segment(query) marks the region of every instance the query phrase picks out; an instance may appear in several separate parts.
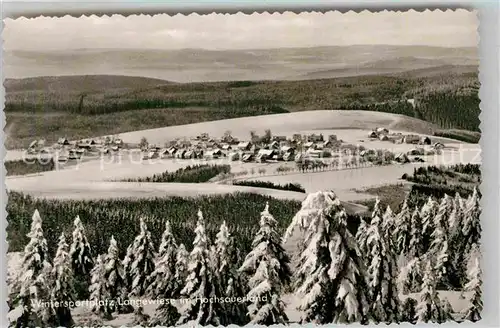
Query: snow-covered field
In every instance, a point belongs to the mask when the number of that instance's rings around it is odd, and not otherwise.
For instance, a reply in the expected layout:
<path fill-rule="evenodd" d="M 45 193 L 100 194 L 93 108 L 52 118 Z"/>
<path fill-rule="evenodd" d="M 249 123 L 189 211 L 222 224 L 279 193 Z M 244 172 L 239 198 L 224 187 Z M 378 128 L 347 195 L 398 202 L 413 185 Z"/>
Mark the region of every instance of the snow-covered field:
<path fill-rule="evenodd" d="M 188 138 L 195 137 L 204 132 L 216 137 L 222 136 L 225 131 L 230 130 L 233 136 L 242 139 L 248 139 L 251 130 L 263 134 L 265 129 L 270 129 L 273 134 L 290 136 L 296 133 L 311 131 L 341 129 L 365 129 L 370 130 L 377 127 L 385 127 L 391 130 L 411 131 L 417 133 L 430 133 L 432 124 L 421 120 L 401 115 L 379 112 L 363 111 L 319 110 L 317 111 L 306 111 L 290 113 L 248 117 L 199 123 L 123 133 L 119 135 L 124 141 L 134 143 L 139 142 L 141 137 L 146 137 L 150 143 L 156 143 L 161 144 L 167 140 L 178 138 Z"/>

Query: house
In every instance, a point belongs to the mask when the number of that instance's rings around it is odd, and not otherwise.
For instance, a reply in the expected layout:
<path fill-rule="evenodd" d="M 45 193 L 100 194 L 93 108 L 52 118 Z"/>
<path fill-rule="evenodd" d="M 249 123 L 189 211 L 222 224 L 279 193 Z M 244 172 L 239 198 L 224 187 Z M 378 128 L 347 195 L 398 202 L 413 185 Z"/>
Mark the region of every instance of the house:
<path fill-rule="evenodd" d="M 303 145 L 304 147 L 305 148 L 315 148 L 315 146 L 314 142 L 310 141 L 311 142 L 307 142 Z"/>
<path fill-rule="evenodd" d="M 237 146 L 238 149 L 242 151 L 249 151 L 251 149 L 252 145 L 252 143 L 248 141 L 244 142 L 240 142 Z"/>
<path fill-rule="evenodd" d="M 186 152 L 185 148 L 180 150 L 176 151 L 174 157 L 177 159 L 183 159 Z"/>
<path fill-rule="evenodd" d="M 426 136 L 424 136 L 420 138 L 420 144 L 427 145 L 431 145 L 432 143 L 430 138 Z"/>
<path fill-rule="evenodd" d="M 257 161 L 262 162 L 272 158 L 273 156 L 277 154 L 275 150 L 273 149 L 263 149 L 259 150 L 256 157 Z"/>
<path fill-rule="evenodd" d="M 231 161 L 235 161 L 239 160 L 240 156 L 239 157 L 239 153 L 233 152 L 234 153 L 230 153 L 228 156 L 228 159 Z"/>
<path fill-rule="evenodd" d="M 395 156 L 395 161 L 403 164 L 405 163 L 409 163 L 410 161 L 407 155 L 403 153 L 400 153 Z"/>
<path fill-rule="evenodd" d="M 377 134 L 389 134 L 389 130 L 385 128 L 376 128 L 376 130 L 375 130 Z"/>
<path fill-rule="evenodd" d="M 434 144 L 433 147 L 433 148 L 437 150 L 439 149 L 443 149 L 445 147 L 444 144 L 443 144 L 439 142 L 438 142 Z"/>
<path fill-rule="evenodd" d="M 184 153 L 183 158 L 186 159 L 190 159 L 195 158 L 195 154 L 193 150 L 188 150 Z"/>
<path fill-rule="evenodd" d="M 282 146 L 280 150 L 283 153 L 294 153 L 295 149 L 294 147 L 288 146 Z"/>
<path fill-rule="evenodd" d="M 312 142 L 322 142 L 324 141 L 323 136 L 322 134 L 316 135 L 317 134 L 312 134 L 307 136 L 307 141 Z"/>
<path fill-rule="evenodd" d="M 303 153 L 300 153 L 296 154 L 295 159 L 294 157 L 295 162 L 303 162 L 305 157 Z"/>
<path fill-rule="evenodd" d="M 206 158 L 208 158 L 215 159 L 219 158 L 224 155 L 220 149 L 216 149 L 208 151 L 204 154 L 205 159 Z"/>
<path fill-rule="evenodd" d="M 268 145 L 269 150 L 270 149 L 272 149 L 276 150 L 280 148 L 280 145 L 278 141 L 274 141 L 272 142 Z"/>
<path fill-rule="evenodd" d="M 294 159 L 294 153 L 292 152 L 285 152 L 283 155 L 283 160 L 286 161 L 290 161 Z"/>
<path fill-rule="evenodd" d="M 66 138 L 59 138 L 57 143 L 60 145 L 68 145 L 70 144 L 68 139 Z"/>
<path fill-rule="evenodd" d="M 378 138 L 378 136 L 376 132 L 374 131 L 373 131 L 367 136 L 370 138 Z"/>
<path fill-rule="evenodd" d="M 253 160 L 254 156 L 253 154 L 248 154 L 250 153 L 246 154 L 243 155 L 241 160 L 244 162 L 249 162 Z"/>
<path fill-rule="evenodd" d="M 403 138 L 403 143 L 410 144 L 415 144 L 419 143 L 420 139 L 421 138 L 417 135 L 405 135 Z"/>
<path fill-rule="evenodd" d="M 229 144 L 223 144 L 221 148 L 223 149 L 221 150 L 227 151 L 232 149 L 231 145 Z"/>
<path fill-rule="evenodd" d="M 122 139 L 116 138 L 118 139 L 114 139 L 113 142 L 115 145 L 119 146 L 119 147 L 123 145 L 123 143 Z"/>
<path fill-rule="evenodd" d="M 380 134 L 379 136 L 379 140 L 384 141 L 388 141 L 389 139 L 389 137 L 385 134 Z"/>
<path fill-rule="evenodd" d="M 176 152 L 177 152 L 178 149 L 175 147 L 170 147 L 167 151 L 169 155 L 170 156 L 174 157 Z"/>
<path fill-rule="evenodd" d="M 415 148 L 411 149 L 408 153 L 410 155 L 422 155 L 424 154 L 424 150 L 421 148 Z"/>
<path fill-rule="evenodd" d="M 328 139 L 330 142 L 334 142 L 337 141 L 337 136 L 335 135 L 330 135 L 329 134 Z"/>
<path fill-rule="evenodd" d="M 285 141 L 287 140 L 286 136 L 273 136 L 272 139 L 272 141 L 275 141 L 279 143 L 280 142 Z"/>
<path fill-rule="evenodd" d="M 307 156 L 310 158 L 318 158 L 322 157 L 322 153 L 324 153 L 320 150 L 316 150 L 312 149 L 307 151 Z"/>
<path fill-rule="evenodd" d="M 324 141 L 322 145 L 322 148 L 328 148 L 332 147 L 333 143 L 332 140 L 329 139 L 329 140 Z"/>

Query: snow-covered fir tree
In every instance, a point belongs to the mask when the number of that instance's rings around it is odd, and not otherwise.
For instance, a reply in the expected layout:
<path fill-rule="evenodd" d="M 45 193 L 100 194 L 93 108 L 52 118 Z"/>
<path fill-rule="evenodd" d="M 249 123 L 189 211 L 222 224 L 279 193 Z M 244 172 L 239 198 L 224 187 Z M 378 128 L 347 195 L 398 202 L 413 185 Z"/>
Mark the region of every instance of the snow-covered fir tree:
<path fill-rule="evenodd" d="M 435 264 L 434 268 L 435 272 L 436 285 L 442 285 L 447 283 L 447 274 L 453 270 L 450 260 L 449 255 L 448 239 L 447 235 L 443 226 L 443 217 L 438 214 L 435 218 L 434 226 L 434 230 L 431 235 L 431 244 L 429 249 L 429 253 L 432 258 L 432 260 Z"/>
<path fill-rule="evenodd" d="M 201 325 L 212 325 L 216 326 L 229 324 L 227 317 L 227 313 L 221 302 L 213 301 L 206 301 L 212 299 L 214 300 L 221 295 L 220 290 L 216 290 L 219 286 L 211 261 L 210 249 L 208 238 L 205 231 L 205 225 L 201 209 L 198 213 L 198 221 L 195 230 L 195 238 L 193 244 L 193 249 L 190 253 L 188 267 L 188 274 L 185 285 L 180 294 L 185 296 L 190 300 L 180 317 L 178 324 L 183 324 L 187 323 Z"/>
<path fill-rule="evenodd" d="M 259 230 L 253 240 L 252 245 L 252 250 L 245 258 L 240 270 L 249 276 L 253 276 L 256 272 L 262 258 L 268 253 L 279 262 L 278 275 L 282 285 L 284 287 L 288 285 L 291 279 L 292 274 L 289 266 L 290 260 L 288 255 L 282 245 L 282 239 L 277 230 L 277 222 L 270 213 L 268 204 L 267 203 L 264 210 L 261 214 Z"/>
<path fill-rule="evenodd" d="M 185 281 L 187 277 L 188 271 L 188 264 L 189 254 L 185 248 L 184 244 L 179 244 L 176 254 L 176 263 L 175 268 L 176 266 L 175 278 L 176 286 L 173 292 L 173 298 L 179 298 L 181 290 L 184 288 Z"/>
<path fill-rule="evenodd" d="M 93 256 L 90 244 L 88 243 L 83 224 L 77 215 L 74 221 L 74 229 L 72 235 L 72 242 L 70 248 L 70 256 L 72 260 L 72 265 L 75 281 L 76 299 L 87 299 L 89 295 L 88 290 L 90 282 L 90 272 L 93 267 Z"/>
<path fill-rule="evenodd" d="M 304 297 L 299 309 L 305 314 L 302 318 L 303 323 L 312 322 L 317 324 L 338 323 L 367 322 L 368 298 L 368 290 L 365 278 L 366 270 L 354 237 L 347 228 L 347 214 L 333 191 L 310 193 L 303 202 L 302 207 L 293 219 L 288 231 L 289 236 L 294 229 L 300 229 L 305 232 L 305 247 L 300 255 L 299 264 L 295 273 L 295 293 Z"/>
<path fill-rule="evenodd" d="M 395 217 L 393 212 L 389 205 L 386 208 L 386 210 L 383 215 L 382 226 L 381 225 L 383 238 L 385 238 L 389 241 L 390 245 L 390 246 L 394 248 L 395 243 L 393 242 L 395 227 L 396 226 L 395 221 Z"/>
<path fill-rule="evenodd" d="M 416 208 L 413 213 L 411 217 L 411 222 L 410 239 L 409 243 L 408 256 L 410 259 L 422 256 L 424 252 L 422 233 L 422 223 L 420 214 L 417 208 Z"/>
<path fill-rule="evenodd" d="M 422 263 L 419 257 L 414 257 L 407 262 L 401 269 L 400 273 L 398 277 L 398 286 L 402 293 L 406 295 L 406 294 L 418 291 L 422 283 L 423 273 L 422 267 Z"/>
<path fill-rule="evenodd" d="M 434 219 L 436 215 L 438 206 L 437 202 L 430 196 L 429 196 L 428 200 L 422 207 L 420 212 L 420 216 L 422 224 L 422 230 L 419 232 L 422 236 L 421 240 L 421 244 L 423 248 L 423 253 L 427 252 L 427 251 L 430 246 L 431 238 L 431 234 L 434 229 Z"/>
<path fill-rule="evenodd" d="M 154 271 L 155 251 L 154 246 L 152 242 L 151 235 L 143 218 L 140 218 L 140 232 L 138 236 L 136 236 L 130 250 L 127 253 L 128 256 L 125 262 L 128 276 L 131 282 L 130 291 L 130 295 L 138 297 L 144 295 L 148 285 L 147 277 Z"/>
<path fill-rule="evenodd" d="M 127 297 L 127 288 L 125 280 L 125 274 L 123 264 L 119 257 L 119 251 L 117 243 L 113 236 L 111 236 L 110 243 L 107 254 L 103 259 L 105 286 L 106 292 L 110 304 L 108 306 L 108 312 L 129 312 L 131 309 L 125 309 L 123 303 Z"/>
<path fill-rule="evenodd" d="M 44 302 L 49 301 L 50 294 L 48 287 L 51 283 L 51 276 L 50 272 L 52 268 L 48 260 L 47 247 L 47 242 L 44 236 L 42 226 L 42 220 L 38 210 L 34 210 L 30 231 L 27 235 L 29 242 L 24 248 L 21 269 L 15 289 L 16 294 L 13 300 L 12 309 L 8 316 L 11 327 L 28 327 L 45 326 L 51 318 L 51 311 L 44 307 L 34 307 L 33 305 L 38 301 Z"/>
<path fill-rule="evenodd" d="M 249 311 L 251 323 L 268 325 L 275 324 L 285 324 L 288 320 L 284 312 L 284 307 L 280 295 L 289 282 L 291 277 L 291 271 L 289 267 L 289 258 L 282 246 L 282 241 L 277 231 L 277 223 L 273 216 L 269 213 L 269 204 L 266 204 L 264 211 L 261 212 L 260 227 L 252 243 L 252 250 L 245 258 L 240 270 L 250 276 L 249 283 L 250 290 L 248 293 L 249 298 L 254 296 L 255 302 L 249 306 Z"/>
<path fill-rule="evenodd" d="M 52 307 L 54 321 L 50 323 L 58 327 L 70 327 L 73 325 L 73 321 L 70 308 L 69 303 L 75 300 L 73 273 L 71 265 L 71 258 L 69 255 L 69 248 L 64 233 L 62 233 L 59 239 L 58 247 L 53 262 L 53 271 L 52 275 L 54 279 L 54 283 L 51 290 L 51 301 L 57 302 L 63 306 Z"/>
<path fill-rule="evenodd" d="M 449 231 L 450 237 L 454 240 L 459 239 L 458 233 L 461 231 L 463 222 L 464 214 L 464 209 L 465 205 L 463 199 L 457 191 L 453 200 L 452 205 L 452 211 L 449 217 Z"/>
<path fill-rule="evenodd" d="M 155 269 L 148 278 L 148 286 L 145 293 L 152 297 L 161 298 L 173 298 L 173 293 L 175 289 L 175 281 L 177 246 L 175 239 L 171 231 L 170 223 L 167 220 L 162 237 L 157 260 L 155 264 Z"/>
<path fill-rule="evenodd" d="M 411 227 L 412 215 L 408 205 L 408 200 L 406 197 L 401 208 L 401 209 L 397 215 L 395 220 L 397 223 L 395 226 L 394 234 L 396 241 L 396 248 L 397 254 L 401 254 L 405 255 L 409 253 L 409 248 L 411 236 Z"/>
<path fill-rule="evenodd" d="M 473 245 L 479 245 L 480 243 L 481 232 L 480 215 L 481 214 L 480 197 L 478 193 L 477 188 L 475 187 L 472 194 L 469 199 L 465 205 L 464 216 L 462 230 L 462 234 L 464 238 L 463 242 L 464 244 L 463 250 L 464 254 L 469 254 L 472 249 Z"/>
<path fill-rule="evenodd" d="M 89 274 L 93 266 L 93 262 L 92 253 L 90 245 L 87 240 L 85 233 L 84 228 L 79 216 L 76 216 L 74 223 L 74 229 L 72 235 L 72 243 L 70 249 L 70 255 L 72 259 L 72 265 L 75 275 L 85 276 Z"/>
<path fill-rule="evenodd" d="M 408 322 L 410 323 L 415 324 L 417 320 L 416 317 L 416 309 L 418 302 L 414 299 L 411 297 L 407 297 L 401 304 L 401 312 L 400 310 L 401 317 L 400 317 L 402 322 Z"/>
<path fill-rule="evenodd" d="M 251 324 L 261 325 L 288 324 L 288 318 L 285 312 L 285 308 L 280 296 L 281 291 L 279 277 L 278 273 L 279 269 L 279 262 L 270 254 L 266 254 L 259 260 L 259 266 L 254 275 L 250 278 L 249 283 L 250 290 L 248 294 L 249 299 L 255 299 L 254 303 L 249 306 L 249 313 L 251 320 Z"/>
<path fill-rule="evenodd" d="M 237 266 L 238 260 L 236 250 L 234 246 L 234 240 L 230 233 L 225 221 L 224 220 L 216 236 L 215 247 L 215 268 L 218 275 L 219 282 L 223 289 L 224 296 L 235 300 L 240 297 L 243 298 L 246 294 L 246 288 L 240 273 L 238 271 Z M 228 319 L 232 324 L 241 325 L 248 323 L 247 306 L 248 305 L 243 302 L 234 301 L 227 304 L 226 306 L 228 313 Z"/>
<path fill-rule="evenodd" d="M 89 287 L 90 297 L 90 301 L 92 301 L 93 306 L 91 310 L 95 313 L 106 319 L 111 319 L 111 312 L 105 301 L 109 299 L 109 293 L 106 284 L 107 284 L 105 276 L 105 266 L 102 255 L 98 255 L 93 268 L 90 273 L 91 277 L 91 283 Z"/>
<path fill-rule="evenodd" d="M 470 296 L 468 298 L 469 302 L 469 306 L 463 310 L 462 314 L 465 320 L 475 322 L 481 320 L 481 313 L 483 308 L 482 293 L 481 289 L 482 279 L 482 272 L 480 266 L 479 258 L 475 257 L 474 263 L 471 267 L 468 273 L 469 278 L 469 282 L 465 286 L 464 290 L 470 293 Z"/>
<path fill-rule="evenodd" d="M 396 281 L 398 270 L 396 262 L 396 255 L 393 248 L 391 237 L 386 231 L 389 229 L 387 221 L 382 222 L 379 216 L 374 216 L 367 231 L 367 245 L 371 260 L 368 269 L 368 284 L 371 302 L 369 315 L 372 320 L 377 323 L 381 322 L 390 323 L 399 321 L 399 310 L 400 304 Z M 389 206 L 383 219 L 388 220 L 392 220 L 392 212 Z"/>
<path fill-rule="evenodd" d="M 174 298 L 175 289 L 180 282 L 175 279 L 176 270 L 177 244 L 171 230 L 170 224 L 167 220 L 164 232 L 163 232 L 157 261 L 154 270 L 148 279 L 149 283 L 146 293 L 151 296 L 161 301 L 149 323 L 151 325 L 172 326 L 176 324 L 180 317 L 176 307 L 171 302 Z"/>
<path fill-rule="evenodd" d="M 453 211 L 453 200 L 446 193 L 441 200 L 438 206 L 436 214 L 434 218 L 434 226 L 439 225 L 443 231 L 445 235 L 449 235 L 450 229 L 450 216 Z M 432 236 L 431 239 L 432 241 Z"/>
<path fill-rule="evenodd" d="M 436 288 L 436 283 L 434 275 L 434 269 L 432 261 L 430 259 L 426 259 L 427 264 L 424 273 L 422 287 L 419 296 L 419 302 L 416 309 L 417 311 L 417 321 L 427 323 L 427 322 L 442 323 L 450 319 L 450 313 L 445 312 L 447 309 L 443 307 L 443 303 L 439 297 Z"/>

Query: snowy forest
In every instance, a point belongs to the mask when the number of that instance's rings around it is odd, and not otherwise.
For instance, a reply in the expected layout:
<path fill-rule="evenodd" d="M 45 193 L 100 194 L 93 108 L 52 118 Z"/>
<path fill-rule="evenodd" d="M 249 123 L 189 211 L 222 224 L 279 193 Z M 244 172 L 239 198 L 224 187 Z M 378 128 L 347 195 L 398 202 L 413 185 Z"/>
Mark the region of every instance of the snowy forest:
<path fill-rule="evenodd" d="M 29 242 L 25 247 L 19 274 L 10 287 L 9 316 L 12 327 L 59 326 L 69 327 L 83 323 L 74 321 L 72 305 L 77 300 L 91 300 L 92 322 L 85 324 L 101 324 L 123 313 L 133 313 L 134 324 L 145 326 L 176 326 L 186 324 L 208 325 L 283 324 L 292 323 L 285 312 L 284 295 L 289 294 L 300 295 L 300 304 L 292 304 L 301 315 L 300 323 L 376 323 L 468 321 L 478 321 L 481 317 L 480 218 L 479 192 L 475 189 L 468 198 L 445 196 L 439 200 L 430 196 L 423 206 L 411 208 L 407 199 L 397 211 L 382 207 L 377 199 L 370 218 L 361 221 L 354 234 L 348 226 L 348 216 L 339 199 L 330 191 L 310 193 L 282 236 L 269 204 L 263 204 L 258 230 L 253 239 L 251 251 L 245 255 L 238 252 L 227 224 L 223 222 L 213 241 L 209 238 L 203 213 L 200 208 L 191 252 L 175 240 L 170 223 L 166 222 L 160 245 L 154 245 L 147 224 L 140 219 L 140 232 L 130 245 L 119 245 L 113 236 L 109 236 L 109 247 L 106 253 L 96 255 L 87 239 L 84 226 L 79 217 L 75 218 L 71 240 L 64 233 L 60 235 L 55 256 L 50 259 L 39 210 L 33 212 Z M 456 291 L 469 305 L 459 313 L 454 311 L 449 301 L 439 296 L 439 291 Z M 152 299 L 157 301 L 153 314 L 146 314 L 142 306 L 134 307 L 126 300 Z M 284 243 L 296 240 L 296 254 L 287 254 Z M 120 257 L 120 247 L 127 247 L 124 258 Z"/>

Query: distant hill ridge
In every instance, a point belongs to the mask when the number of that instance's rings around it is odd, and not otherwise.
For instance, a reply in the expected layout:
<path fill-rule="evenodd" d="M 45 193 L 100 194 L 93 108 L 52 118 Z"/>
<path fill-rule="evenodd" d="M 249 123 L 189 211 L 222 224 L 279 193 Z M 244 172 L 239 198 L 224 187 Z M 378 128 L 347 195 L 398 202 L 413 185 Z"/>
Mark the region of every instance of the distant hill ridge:
<path fill-rule="evenodd" d="M 165 80 L 144 77 L 113 75 L 69 75 L 67 76 L 45 76 L 17 79 L 5 79 L 4 86 L 7 92 L 26 92 L 30 91 L 53 92 L 87 92 L 108 90 L 115 89 L 133 89 L 158 86 L 173 83 Z"/>

